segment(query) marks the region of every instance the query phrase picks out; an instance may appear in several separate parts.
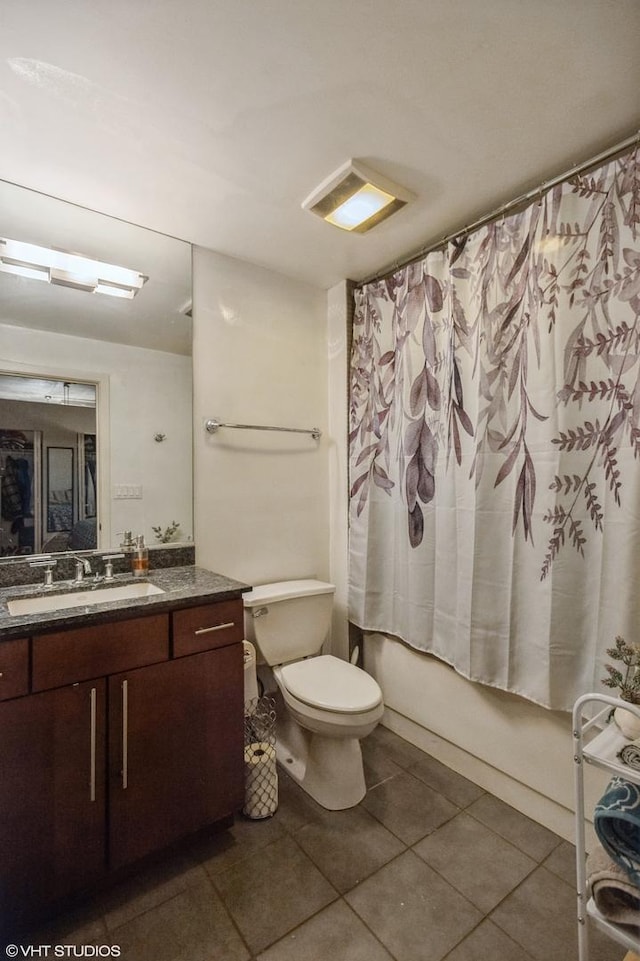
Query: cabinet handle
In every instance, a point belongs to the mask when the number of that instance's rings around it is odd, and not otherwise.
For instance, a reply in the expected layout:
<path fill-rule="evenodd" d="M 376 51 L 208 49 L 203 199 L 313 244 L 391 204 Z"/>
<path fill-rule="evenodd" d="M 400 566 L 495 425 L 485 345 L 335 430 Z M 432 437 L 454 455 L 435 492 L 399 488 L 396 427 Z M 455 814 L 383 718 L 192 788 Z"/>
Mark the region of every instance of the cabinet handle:
<path fill-rule="evenodd" d="M 199 635 L 213 632 L 225 629 L 234 627 L 236 623 L 232 622 L 229 622 L 210 627 L 202 628 L 194 630 L 195 635 Z"/>
<path fill-rule="evenodd" d="M 91 688 L 90 693 L 90 802 L 95 802 L 96 798 L 96 699 L 97 693 L 96 688 Z"/>
<path fill-rule="evenodd" d="M 125 789 L 128 787 L 128 680 L 122 681 L 122 788 Z"/>

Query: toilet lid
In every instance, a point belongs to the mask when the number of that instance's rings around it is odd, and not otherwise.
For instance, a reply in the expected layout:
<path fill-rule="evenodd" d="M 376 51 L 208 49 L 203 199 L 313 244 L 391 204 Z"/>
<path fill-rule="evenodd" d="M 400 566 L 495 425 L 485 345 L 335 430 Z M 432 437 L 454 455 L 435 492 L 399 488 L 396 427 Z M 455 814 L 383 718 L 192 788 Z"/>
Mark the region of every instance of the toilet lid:
<path fill-rule="evenodd" d="M 330 655 L 322 655 L 305 660 L 292 663 L 281 668 L 280 675 L 282 682 L 292 696 L 310 706 L 342 713 L 360 713 L 375 708 L 382 700 L 381 691 L 376 681 L 362 670 L 347 662 Z"/>

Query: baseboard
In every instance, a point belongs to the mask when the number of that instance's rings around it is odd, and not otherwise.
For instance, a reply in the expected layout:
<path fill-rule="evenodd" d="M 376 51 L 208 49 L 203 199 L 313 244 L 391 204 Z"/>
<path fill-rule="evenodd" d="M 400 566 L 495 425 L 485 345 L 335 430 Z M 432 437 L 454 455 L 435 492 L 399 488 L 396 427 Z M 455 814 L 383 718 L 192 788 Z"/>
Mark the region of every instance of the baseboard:
<path fill-rule="evenodd" d="M 388 728 L 450 768 L 506 802 L 508 804 L 571 843 L 575 842 L 575 822 L 573 812 L 443 738 L 387 706 L 381 723 Z"/>

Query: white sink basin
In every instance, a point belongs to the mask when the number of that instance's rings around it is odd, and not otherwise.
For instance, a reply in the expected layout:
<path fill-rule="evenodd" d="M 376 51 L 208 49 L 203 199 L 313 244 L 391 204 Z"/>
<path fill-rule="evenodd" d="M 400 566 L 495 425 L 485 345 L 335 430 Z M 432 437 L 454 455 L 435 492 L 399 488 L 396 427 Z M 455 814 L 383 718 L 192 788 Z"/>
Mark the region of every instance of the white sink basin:
<path fill-rule="evenodd" d="M 9 614 L 14 616 L 18 615 L 37 614 L 62 610 L 69 608 L 84 607 L 107 602 L 141 598 L 164 593 L 164 590 L 147 582 L 143 582 L 96 589 L 87 589 L 63 594 L 49 595 L 41 595 L 37 597 L 16 598 L 7 602 Z"/>

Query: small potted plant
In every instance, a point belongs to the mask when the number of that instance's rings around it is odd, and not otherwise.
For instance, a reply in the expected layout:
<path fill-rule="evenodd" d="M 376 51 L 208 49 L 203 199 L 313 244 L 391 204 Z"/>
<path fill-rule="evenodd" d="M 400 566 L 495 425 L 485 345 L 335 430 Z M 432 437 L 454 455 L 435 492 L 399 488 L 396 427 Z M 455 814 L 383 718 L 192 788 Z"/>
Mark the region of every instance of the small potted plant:
<path fill-rule="evenodd" d="M 173 521 L 163 530 L 161 526 L 152 526 L 152 530 L 157 540 L 161 543 L 168 543 L 174 540 L 180 528 L 179 522 Z"/>
<path fill-rule="evenodd" d="M 618 690 L 620 699 L 634 705 L 640 705 L 640 646 L 627 643 L 621 636 L 617 636 L 614 647 L 607 649 L 606 653 L 614 660 L 621 662 L 620 668 L 608 664 L 604 666 L 608 676 L 602 679 L 602 683 L 606 686 Z M 618 706 L 614 713 L 615 720 L 625 736 L 632 738 L 640 737 L 640 718 L 633 713 Z"/>

